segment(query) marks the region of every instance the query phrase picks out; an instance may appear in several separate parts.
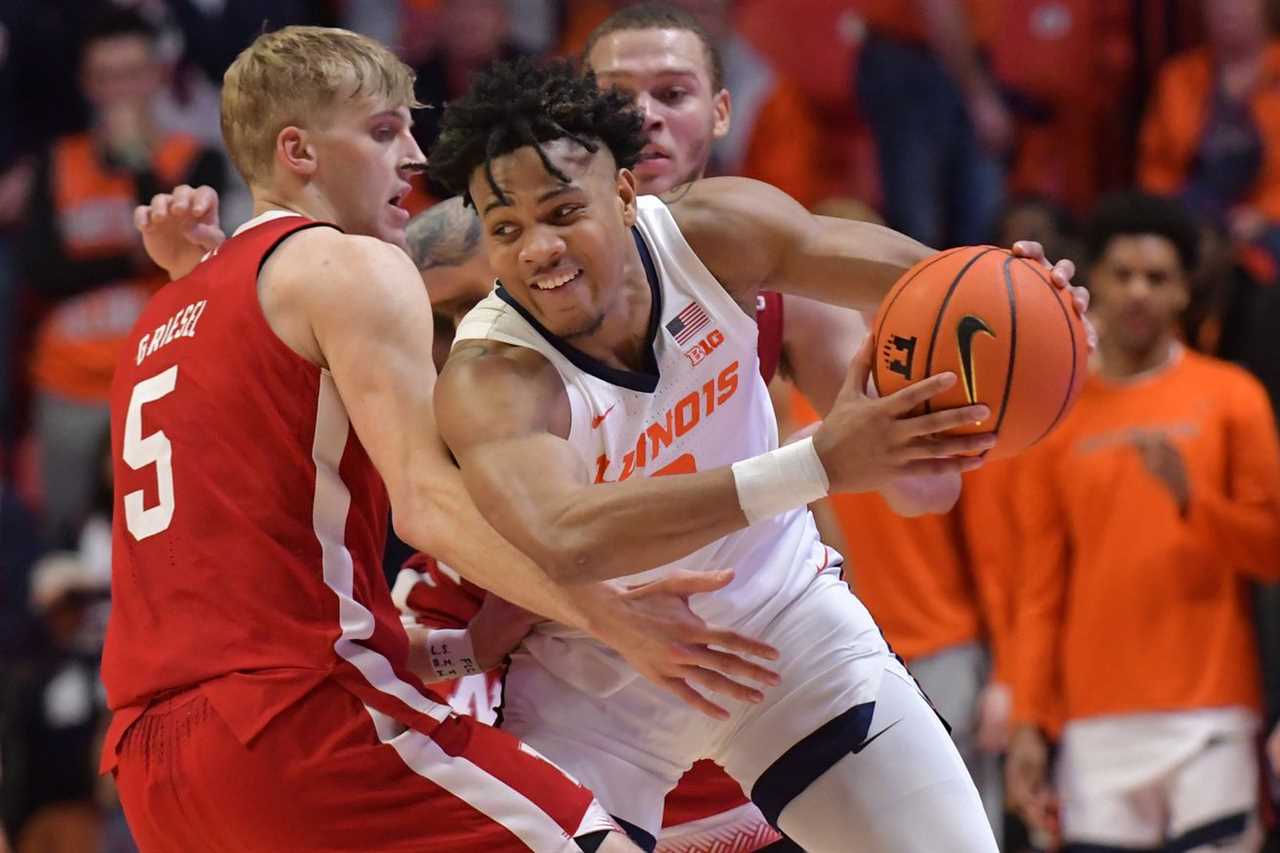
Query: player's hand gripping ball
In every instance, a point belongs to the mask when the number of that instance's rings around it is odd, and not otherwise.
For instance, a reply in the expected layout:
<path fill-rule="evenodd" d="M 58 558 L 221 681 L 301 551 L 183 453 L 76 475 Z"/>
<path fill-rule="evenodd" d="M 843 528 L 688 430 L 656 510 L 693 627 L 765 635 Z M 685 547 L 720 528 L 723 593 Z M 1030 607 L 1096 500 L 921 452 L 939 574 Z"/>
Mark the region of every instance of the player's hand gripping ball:
<path fill-rule="evenodd" d="M 998 440 L 986 458 L 995 459 L 1012 456 L 1041 440 L 1062 420 L 1079 394 L 1086 374 L 1088 347 L 1085 327 L 1072 305 L 1070 292 L 1051 283 L 1048 270 L 994 246 L 954 248 L 926 259 L 909 270 L 886 295 L 874 322 L 875 350 L 873 372 L 878 391 L 883 397 L 926 377 L 950 370 L 961 380 L 925 404 L 925 412 L 982 402 L 991 409 L 989 419 L 952 432 L 995 432 Z"/>

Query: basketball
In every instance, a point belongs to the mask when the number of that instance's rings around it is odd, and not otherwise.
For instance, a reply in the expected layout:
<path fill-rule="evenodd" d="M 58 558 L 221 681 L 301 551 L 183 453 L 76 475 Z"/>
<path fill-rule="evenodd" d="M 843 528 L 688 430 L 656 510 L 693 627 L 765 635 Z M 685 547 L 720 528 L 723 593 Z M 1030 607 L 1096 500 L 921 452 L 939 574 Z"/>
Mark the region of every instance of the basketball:
<path fill-rule="evenodd" d="M 1062 420 L 1079 393 L 1085 377 L 1088 349 L 1084 325 L 1075 312 L 1069 292 L 1054 285 L 1044 267 L 992 246 L 968 246 L 945 251 L 916 264 L 893 286 L 882 303 L 874 322 L 874 378 L 880 394 L 886 396 L 914 382 L 942 372 L 954 372 L 958 383 L 925 404 L 925 412 L 979 403 L 990 407 L 988 419 L 952 432 L 995 432 L 998 440 L 987 456 L 992 460 L 1012 456 L 1041 440 Z"/>

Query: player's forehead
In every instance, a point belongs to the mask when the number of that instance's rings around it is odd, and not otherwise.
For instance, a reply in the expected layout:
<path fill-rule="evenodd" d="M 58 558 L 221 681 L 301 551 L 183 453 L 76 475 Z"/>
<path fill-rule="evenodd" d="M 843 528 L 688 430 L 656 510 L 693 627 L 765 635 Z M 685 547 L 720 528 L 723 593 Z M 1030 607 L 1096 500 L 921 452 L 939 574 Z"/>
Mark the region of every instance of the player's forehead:
<path fill-rule="evenodd" d="M 587 60 L 602 85 L 636 84 L 647 85 L 660 79 L 687 78 L 689 82 L 698 82 L 709 88 L 711 77 L 706 49 L 697 34 L 688 30 L 669 28 L 652 28 L 614 31 L 600 38 L 592 47 Z"/>
<path fill-rule="evenodd" d="M 327 111 L 331 117 L 344 122 L 361 124 L 382 119 L 412 125 L 412 118 L 409 105 L 383 95 L 357 94 L 345 93 L 335 99 Z"/>
<path fill-rule="evenodd" d="M 1169 238 L 1159 234 L 1118 234 L 1109 240 L 1100 260 L 1104 266 L 1171 273 L 1181 273 L 1181 262 L 1177 247 Z"/>
<path fill-rule="evenodd" d="M 477 167 L 470 179 L 469 190 L 477 211 L 483 219 L 513 205 L 536 205 L 572 194 L 587 193 L 599 187 L 601 181 L 608 181 L 611 186 L 616 173 L 613 159 L 604 146 L 600 144 L 595 152 L 590 152 L 568 139 L 559 139 L 543 143 L 541 147 L 547 159 L 568 181 L 563 181 L 547 169 L 535 147 L 531 145 L 518 148 L 491 161 L 489 171 L 508 203 L 490 187 L 483 164 Z"/>

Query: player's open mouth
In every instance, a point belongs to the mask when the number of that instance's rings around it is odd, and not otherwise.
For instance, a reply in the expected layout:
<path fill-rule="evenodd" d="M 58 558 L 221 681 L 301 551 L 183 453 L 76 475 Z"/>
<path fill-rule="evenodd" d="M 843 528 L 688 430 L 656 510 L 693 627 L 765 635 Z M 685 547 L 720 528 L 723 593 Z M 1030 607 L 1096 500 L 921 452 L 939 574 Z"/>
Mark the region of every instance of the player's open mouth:
<path fill-rule="evenodd" d="M 658 161 L 663 161 L 671 159 L 666 153 L 660 149 L 646 147 L 641 153 L 638 158 L 638 163 L 642 163 Z"/>
<path fill-rule="evenodd" d="M 530 285 L 533 289 L 545 291 L 555 290 L 579 279 L 583 271 L 581 268 L 574 270 L 565 271 L 556 275 L 542 277 L 538 279 L 530 281 Z"/>
<path fill-rule="evenodd" d="M 401 205 L 410 192 L 410 188 L 406 187 L 391 197 L 388 201 L 388 205 L 393 208 L 398 212 L 407 216 L 408 211 Z"/>

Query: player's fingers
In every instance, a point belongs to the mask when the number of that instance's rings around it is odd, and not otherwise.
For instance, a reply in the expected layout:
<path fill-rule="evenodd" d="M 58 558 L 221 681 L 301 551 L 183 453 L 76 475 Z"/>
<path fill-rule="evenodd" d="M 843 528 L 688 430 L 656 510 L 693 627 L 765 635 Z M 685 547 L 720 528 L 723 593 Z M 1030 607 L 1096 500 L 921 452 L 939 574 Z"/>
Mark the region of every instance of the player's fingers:
<path fill-rule="evenodd" d="M 140 205 L 134 208 L 133 221 L 136 228 L 140 231 L 147 231 L 150 227 L 151 223 L 150 216 L 150 207 L 147 205 Z"/>
<path fill-rule="evenodd" d="M 1048 267 L 1048 264 L 1042 244 L 1037 241 L 1027 240 L 1022 240 L 1014 243 L 1011 249 L 1014 256 L 1038 262 Z"/>
<path fill-rule="evenodd" d="M 901 476 L 919 477 L 934 476 L 946 476 L 958 474 L 980 467 L 983 461 L 980 456 L 968 457 L 928 458 L 913 460 L 902 465 L 898 471 Z"/>
<path fill-rule="evenodd" d="M 928 436 L 917 437 L 906 446 L 904 458 L 909 461 L 916 459 L 942 459 L 988 452 L 996 443 L 996 436 L 991 433 L 971 434 Z"/>
<path fill-rule="evenodd" d="M 206 251 L 212 250 L 225 241 L 225 233 L 216 225 L 198 224 L 187 232 L 188 239 L 195 244 Z"/>
<path fill-rule="evenodd" d="M 1069 259 L 1061 259 L 1053 264 L 1050 275 L 1051 281 L 1060 288 L 1072 288 L 1072 283 L 1076 270 L 1074 262 Z"/>
<path fill-rule="evenodd" d="M 953 386 L 956 381 L 956 375 L 951 372 L 944 372 L 923 379 L 882 398 L 890 413 L 896 416 L 900 416 L 910 412 L 931 398 Z"/>
<path fill-rule="evenodd" d="M 152 199 L 150 204 L 151 210 L 151 217 L 153 224 L 157 224 L 163 220 L 167 219 L 172 198 L 169 194 L 156 194 Z"/>
<path fill-rule="evenodd" d="M 172 201 L 170 207 L 171 211 L 175 213 L 184 213 L 190 208 L 194 191 L 191 186 L 184 184 L 176 187 L 171 191 Z"/>
<path fill-rule="evenodd" d="M 734 575 L 733 570 L 700 571 L 678 570 L 658 581 L 638 588 L 634 591 L 649 594 L 671 594 L 685 596 L 715 591 L 723 588 L 733 581 Z"/>
<path fill-rule="evenodd" d="M 899 422 L 899 428 L 906 436 L 925 436 L 943 432 L 950 429 L 979 423 L 990 417 L 990 408 L 983 403 L 953 409 L 949 409 L 902 419 Z"/>
<path fill-rule="evenodd" d="M 780 682 L 780 676 L 775 672 L 737 655 L 715 650 L 704 646 L 687 646 L 682 656 L 684 663 L 706 669 L 714 670 L 724 675 L 754 681 L 760 684 L 775 686 Z"/>
<path fill-rule="evenodd" d="M 207 213 L 216 210 L 218 199 L 217 193 L 210 186 L 202 186 L 193 190 L 192 205 L 192 214 L 198 217 L 202 217 Z"/>
<path fill-rule="evenodd" d="M 847 373 L 844 387 L 841 393 L 859 396 L 864 396 L 871 370 L 874 343 L 871 335 L 866 335 L 850 363 Z"/>
<path fill-rule="evenodd" d="M 660 686 L 672 693 L 694 709 L 714 719 L 721 720 L 727 720 L 730 716 L 727 710 L 712 702 L 695 690 L 685 681 L 679 678 L 671 677 L 665 677 L 660 681 Z"/>
<path fill-rule="evenodd" d="M 744 702 L 757 704 L 763 701 L 764 695 L 758 689 L 745 685 L 733 680 L 714 670 L 697 667 L 688 667 L 687 672 L 687 679 L 701 686 L 714 693 Z"/>
<path fill-rule="evenodd" d="M 688 638 L 688 642 L 709 645 L 738 654 L 744 654 L 768 660 L 777 660 L 780 654 L 775 647 L 731 630 L 707 625 Z"/>

